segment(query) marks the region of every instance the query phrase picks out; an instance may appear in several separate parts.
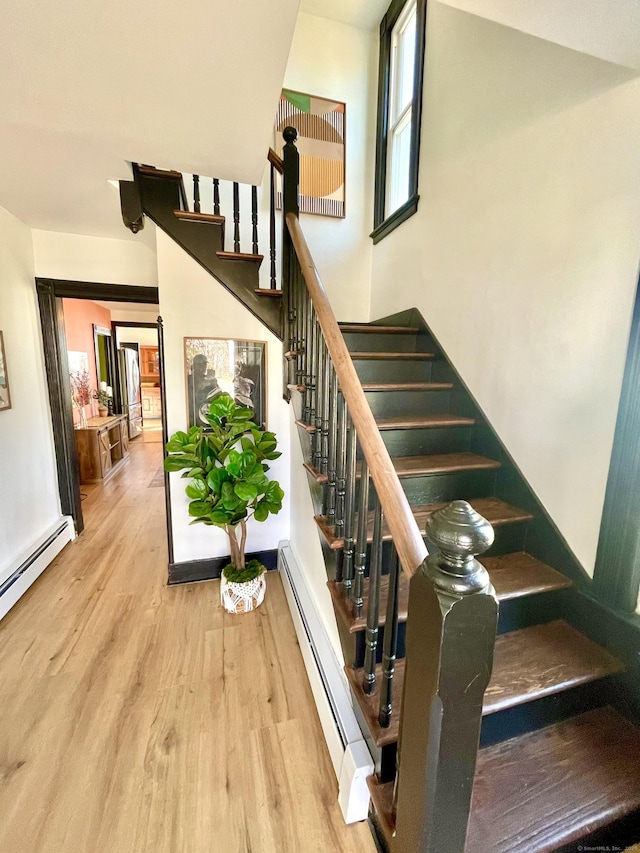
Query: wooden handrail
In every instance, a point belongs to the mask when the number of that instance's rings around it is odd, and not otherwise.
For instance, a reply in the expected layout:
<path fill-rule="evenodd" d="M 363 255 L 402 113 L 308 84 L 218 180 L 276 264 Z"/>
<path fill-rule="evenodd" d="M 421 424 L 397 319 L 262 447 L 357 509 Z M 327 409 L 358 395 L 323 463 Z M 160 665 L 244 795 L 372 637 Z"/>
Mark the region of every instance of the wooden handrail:
<path fill-rule="evenodd" d="M 282 158 L 271 148 L 269 148 L 268 155 L 268 160 L 275 168 L 280 174 L 283 174 L 284 166 Z"/>
<path fill-rule="evenodd" d="M 386 522 L 391 533 L 401 563 L 408 576 L 412 576 L 427 557 L 427 550 L 406 496 L 403 490 L 366 398 L 352 360 L 322 284 L 297 218 L 293 213 L 287 213 L 286 223 L 315 311 L 345 399 L 382 506 Z"/>

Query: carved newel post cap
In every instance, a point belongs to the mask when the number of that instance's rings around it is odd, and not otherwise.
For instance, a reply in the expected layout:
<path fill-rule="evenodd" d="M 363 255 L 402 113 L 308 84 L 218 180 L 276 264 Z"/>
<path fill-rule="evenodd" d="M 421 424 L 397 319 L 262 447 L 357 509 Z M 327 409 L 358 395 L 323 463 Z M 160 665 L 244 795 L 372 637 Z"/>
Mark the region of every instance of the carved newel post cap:
<path fill-rule="evenodd" d="M 486 569 L 474 557 L 486 551 L 494 541 L 494 532 L 491 524 L 478 513 L 466 501 L 458 500 L 432 514 L 426 523 L 426 535 L 428 540 L 437 550 L 429 554 L 426 570 L 435 585 L 437 590 L 449 595 L 462 596 L 480 592 L 493 592 Z"/>
<path fill-rule="evenodd" d="M 296 141 L 298 134 L 297 129 L 291 126 L 286 126 L 283 131 L 283 137 L 286 143 L 293 143 Z"/>

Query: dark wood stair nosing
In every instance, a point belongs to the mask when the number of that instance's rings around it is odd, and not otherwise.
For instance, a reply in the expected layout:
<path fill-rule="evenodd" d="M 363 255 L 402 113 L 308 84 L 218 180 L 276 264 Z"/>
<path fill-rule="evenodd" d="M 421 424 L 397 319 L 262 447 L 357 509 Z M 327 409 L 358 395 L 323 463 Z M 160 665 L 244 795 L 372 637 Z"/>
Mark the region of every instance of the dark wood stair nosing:
<path fill-rule="evenodd" d="M 529 511 L 510 505 L 498 498 L 492 497 L 471 499 L 469 503 L 495 527 L 507 524 L 524 522 L 532 520 L 533 516 Z M 344 546 L 343 536 L 336 536 L 334 527 L 329 525 L 325 516 L 317 515 L 314 519 L 332 550 L 341 550 Z M 429 515 L 435 511 L 448 505 L 446 501 L 432 504 L 416 506 L 412 508 L 417 525 L 422 529 Z M 367 529 L 367 542 L 371 542 L 373 538 L 373 513 L 369 513 Z M 304 467 L 315 477 L 320 473 L 308 462 Z M 392 537 L 386 525 L 383 529 L 383 539 L 390 542 Z"/>
<path fill-rule="evenodd" d="M 453 390 L 453 383 L 449 382 L 438 382 L 416 381 L 414 382 L 397 382 L 393 383 L 385 382 L 381 383 L 375 382 L 368 382 L 362 383 L 362 390 L 369 393 L 378 392 L 417 391 L 430 391 L 435 392 Z"/>
<path fill-rule="evenodd" d="M 239 261 L 250 261 L 258 263 L 261 263 L 264 258 L 264 256 L 260 254 L 246 253 L 239 252 L 217 251 L 216 256 L 222 260 Z"/>
<path fill-rule="evenodd" d="M 395 457 L 393 461 L 397 476 L 401 479 L 413 477 L 428 476 L 483 470 L 492 470 L 502 467 L 499 461 L 465 451 L 445 454 L 434 454 L 419 456 Z M 314 478 L 319 483 L 327 483 L 327 476 L 316 469 L 311 462 L 305 462 L 304 467 Z M 357 477 L 360 476 L 361 465 L 358 465 Z"/>
<path fill-rule="evenodd" d="M 572 586 L 572 582 L 568 577 L 522 551 L 481 560 L 488 571 L 499 601 L 503 602 L 523 597 L 564 589 Z M 365 579 L 363 587 L 363 606 L 360 615 L 354 616 L 352 601 L 344 597 L 342 582 L 327 581 L 327 585 L 331 593 L 335 611 L 349 632 L 354 634 L 365 630 L 368 596 L 368 579 Z M 407 620 L 409 585 L 408 577 L 402 572 L 400 579 L 400 585 L 398 611 L 398 621 L 403 624 Z M 379 627 L 385 626 L 389 576 L 385 575 L 381 578 L 379 614 Z M 505 566 L 501 571 L 494 571 L 491 567 L 499 561 Z"/>
<path fill-rule="evenodd" d="M 493 671 L 483 704 L 483 716 L 519 706 L 621 672 L 625 666 L 605 649 L 599 646 L 562 620 L 555 621 L 499 635 L 496 639 Z M 377 746 L 382 747 L 395 743 L 398 735 L 405 660 L 396 661 L 395 670 L 393 704 L 394 711 L 389 728 L 381 728 L 377 719 L 379 695 L 378 689 L 382 676 L 382 665 L 376 666 L 376 692 L 370 696 L 364 694 L 362 687 L 363 670 L 345 667 L 347 677 Z M 550 660 L 554 663 L 544 677 L 536 680 L 538 657 L 548 664 Z"/>
<path fill-rule="evenodd" d="M 256 288 L 255 293 L 261 296 L 270 297 L 280 297 L 283 295 L 283 291 L 279 289 L 265 288 Z"/>
<path fill-rule="evenodd" d="M 217 225 L 224 226 L 226 222 L 226 217 L 220 215 L 179 210 L 174 210 L 174 215 L 179 219 L 183 221 L 191 221 L 201 223 L 209 223 Z"/>
<path fill-rule="evenodd" d="M 375 419 L 379 431 L 426 429 L 469 427 L 475 424 L 475 418 L 445 414 L 434 414 L 432 415 L 396 416 L 383 416 Z M 296 419 L 295 423 L 308 432 L 315 432 L 316 426 L 308 423 L 301 419 Z M 285 357 L 291 355 L 286 352 Z"/>
<path fill-rule="evenodd" d="M 373 352 L 352 351 L 350 354 L 352 360 L 395 360 L 402 361 L 425 360 L 432 360 L 436 358 L 436 354 L 432 352 Z"/>

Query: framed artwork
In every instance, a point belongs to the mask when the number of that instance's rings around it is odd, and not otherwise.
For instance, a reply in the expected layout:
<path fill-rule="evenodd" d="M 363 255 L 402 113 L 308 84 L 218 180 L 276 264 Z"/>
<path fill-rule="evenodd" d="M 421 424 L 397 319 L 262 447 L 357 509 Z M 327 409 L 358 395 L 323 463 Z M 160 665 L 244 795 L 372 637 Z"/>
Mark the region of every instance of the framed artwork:
<path fill-rule="evenodd" d="M 195 425 L 208 427 L 205 416 L 211 401 L 224 392 L 230 394 L 237 404 L 253 410 L 256 424 L 266 430 L 267 413 L 266 362 L 266 342 L 215 338 L 184 338 L 184 348 L 187 402 L 187 419 L 188 427 Z"/>
<path fill-rule="evenodd" d="M 281 94 L 275 124 L 274 150 L 281 154 L 283 143 L 282 130 L 288 126 L 294 126 L 298 132 L 297 146 L 300 157 L 300 187 L 299 204 L 301 212 L 312 213 L 341 218 L 345 217 L 345 103 L 284 89 Z M 282 190 L 277 193 L 277 207 L 282 208 Z"/>
<path fill-rule="evenodd" d="M 0 410 L 11 409 L 11 401 L 8 376 L 4 347 L 3 332 L 0 330 Z"/>

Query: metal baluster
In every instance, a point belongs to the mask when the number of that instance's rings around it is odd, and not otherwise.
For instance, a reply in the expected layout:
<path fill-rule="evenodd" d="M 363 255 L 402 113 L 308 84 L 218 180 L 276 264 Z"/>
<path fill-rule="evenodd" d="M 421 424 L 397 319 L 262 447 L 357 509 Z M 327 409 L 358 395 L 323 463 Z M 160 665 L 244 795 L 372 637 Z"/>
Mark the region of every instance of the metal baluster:
<path fill-rule="evenodd" d="M 274 290 L 277 289 L 276 272 L 276 230 L 275 207 L 275 170 L 272 163 L 270 169 L 270 289 Z"/>
<path fill-rule="evenodd" d="M 213 177 L 213 211 L 216 216 L 220 215 L 220 207 L 219 184 L 219 179 Z"/>
<path fill-rule="evenodd" d="M 355 497 L 357 436 L 355 427 L 352 422 L 344 402 L 342 408 L 345 414 L 344 420 L 348 434 L 346 458 L 346 489 L 344 505 L 344 535 L 343 558 L 343 587 L 345 596 L 349 598 L 353 581 L 354 534 L 354 517 Z"/>
<path fill-rule="evenodd" d="M 258 213 L 257 190 L 257 186 L 251 186 L 251 193 L 252 215 L 252 254 L 256 255 L 259 254 L 258 247 Z"/>
<path fill-rule="evenodd" d="M 337 377 L 331 360 L 327 353 L 329 373 L 329 438 L 327 473 L 327 487 L 325 491 L 325 513 L 328 525 L 333 526 L 336 522 L 336 456 L 338 443 L 337 438 L 339 415 L 338 409 L 339 405 Z"/>
<path fill-rule="evenodd" d="M 347 472 L 349 463 L 347 458 L 348 448 L 348 431 L 352 423 L 347 416 L 347 406 L 341 391 L 337 390 L 338 397 L 342 402 L 342 409 L 338 411 L 344 415 L 338 422 L 338 426 L 336 450 L 336 495 L 335 518 L 335 531 L 337 536 L 343 534 L 345 530 L 347 478 Z M 352 513 L 355 507 L 355 472 L 352 486 L 353 490 Z M 356 464 L 354 455 L 353 467 Z"/>
<path fill-rule="evenodd" d="M 321 427 L 322 431 L 321 442 L 321 454 L 320 469 L 323 474 L 328 474 L 329 436 L 330 400 L 330 395 L 331 391 L 330 386 L 331 376 L 330 365 L 330 356 L 324 338 L 322 338 L 323 360 L 322 400 L 321 403 Z"/>
<path fill-rule="evenodd" d="M 360 487 L 358 511 L 357 541 L 355 555 L 355 561 L 354 582 L 352 592 L 355 616 L 361 616 L 363 607 L 363 589 L 366 566 L 369 490 L 369 472 L 366 459 L 361 459 Z"/>
<path fill-rule="evenodd" d="M 377 644 L 379 629 L 379 597 L 382 562 L 383 540 L 382 534 L 383 526 L 383 516 L 381 504 L 374 490 L 374 527 L 369 576 L 367 619 L 363 687 L 365 694 L 370 695 L 375 692 L 375 676 Z"/>
<path fill-rule="evenodd" d="M 240 251 L 240 229 L 239 225 L 240 221 L 239 200 L 239 186 L 238 182 L 233 182 L 233 209 L 234 231 L 234 252 L 239 253 Z"/>
<path fill-rule="evenodd" d="M 200 196 L 199 179 L 199 175 L 193 173 L 193 186 L 194 208 L 194 213 L 201 213 Z"/>
<path fill-rule="evenodd" d="M 314 437 L 314 467 L 321 473 L 327 474 L 321 470 L 322 462 L 322 403 L 324 372 L 324 351 L 325 347 L 321 329 L 317 318 L 314 325 L 314 348 L 315 402 L 315 418 L 313 423 L 315 428 Z"/>
<path fill-rule="evenodd" d="M 383 645 L 382 666 L 382 681 L 379 708 L 379 722 L 381 727 L 388 727 L 391 721 L 392 711 L 393 683 L 397 650 L 398 626 L 398 604 L 400 577 L 400 565 L 398 556 L 394 546 L 390 567 L 387 604 Z"/>

